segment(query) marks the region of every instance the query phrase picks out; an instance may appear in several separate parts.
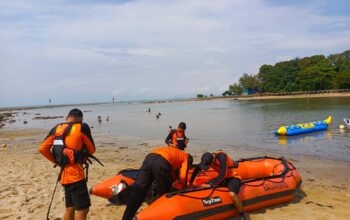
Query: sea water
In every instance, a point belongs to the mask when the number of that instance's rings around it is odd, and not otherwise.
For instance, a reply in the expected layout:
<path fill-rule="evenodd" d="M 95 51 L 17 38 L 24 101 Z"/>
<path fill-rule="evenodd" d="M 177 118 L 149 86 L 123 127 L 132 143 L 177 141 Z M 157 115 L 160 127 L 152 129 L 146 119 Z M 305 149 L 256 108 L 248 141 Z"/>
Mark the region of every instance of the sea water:
<path fill-rule="evenodd" d="M 350 118 L 350 98 L 341 97 L 339 98 L 316 98 L 261 100 L 246 100 L 240 101 L 229 99 L 206 101 L 177 101 L 161 103 L 156 103 L 133 102 L 57 107 L 26 110 L 20 111 L 15 123 L 5 125 L 10 128 L 31 127 L 49 129 L 58 123 L 64 121 L 64 118 L 43 120 L 34 120 L 34 116 L 65 116 L 70 109 L 77 107 L 84 111 L 84 121 L 92 127 L 92 133 L 97 132 L 116 137 L 128 137 L 140 140 L 158 142 L 162 144 L 169 131 L 169 125 L 176 129 L 178 122 L 185 121 L 187 125 L 186 135 L 190 138 L 190 145 L 203 146 L 206 150 L 217 149 L 230 149 L 237 147 L 262 153 L 267 152 L 273 152 L 281 155 L 285 154 L 306 155 L 338 160 L 350 160 L 350 129 L 342 130 L 338 128 L 344 118 Z M 326 119 L 330 114 L 334 119 L 328 130 L 290 137 L 278 137 L 273 134 L 273 130 L 281 126 Z M 159 119 L 155 118 L 158 113 L 162 113 Z M 99 115 L 102 119 L 100 124 L 97 119 Z M 28 124 L 23 124 L 24 120 L 28 120 Z M 151 107 L 151 113 L 146 111 Z"/>

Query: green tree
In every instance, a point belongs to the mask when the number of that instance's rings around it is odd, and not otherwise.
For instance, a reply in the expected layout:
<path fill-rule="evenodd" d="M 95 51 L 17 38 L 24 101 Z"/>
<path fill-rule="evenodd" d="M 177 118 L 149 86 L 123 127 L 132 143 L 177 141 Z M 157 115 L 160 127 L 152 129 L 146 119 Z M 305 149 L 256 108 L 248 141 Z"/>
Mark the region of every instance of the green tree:
<path fill-rule="evenodd" d="M 299 58 L 291 59 L 293 60 L 279 62 L 273 65 L 269 65 L 265 64 L 261 66 L 257 75 L 249 74 L 244 74 L 239 79 L 239 84 L 234 84 L 229 86 L 229 91 L 236 93 L 239 89 L 238 85 L 243 89 L 251 89 L 256 91 L 271 92 L 285 92 L 300 91 L 321 90 L 337 88 L 347 88 L 348 73 L 350 73 L 350 49 L 342 53 L 336 54 L 332 54 L 327 57 L 323 55 L 316 55 L 309 57 Z"/>
<path fill-rule="evenodd" d="M 250 89 L 254 91 L 257 91 L 260 85 L 260 82 L 257 76 L 253 76 L 255 75 L 245 73 L 242 77 L 239 78 L 239 85 L 244 89 Z"/>
<path fill-rule="evenodd" d="M 197 98 L 203 98 L 205 96 L 202 94 L 197 94 Z"/>
<path fill-rule="evenodd" d="M 333 54 L 328 56 L 328 59 L 331 64 L 331 65 L 335 66 L 337 72 L 349 72 L 349 68 L 350 68 L 349 64 L 350 56 L 350 50 L 349 50 L 339 54 Z"/>
<path fill-rule="evenodd" d="M 348 60 L 341 61 L 339 62 L 337 67 L 339 72 L 342 73 L 346 72 L 350 72 L 350 59 Z"/>
<path fill-rule="evenodd" d="M 232 92 L 230 91 L 224 91 L 226 92 L 222 93 L 222 96 L 225 96 L 232 95 Z"/>
<path fill-rule="evenodd" d="M 310 57 L 311 64 L 304 68 L 298 73 L 297 80 L 300 90 L 304 90 L 308 91 L 315 90 L 319 90 L 332 89 L 333 87 L 333 78 L 335 77 L 336 73 L 335 66 L 332 65 L 330 61 L 325 58 L 324 56 L 319 55 Z"/>
<path fill-rule="evenodd" d="M 242 85 L 241 87 L 239 84 L 235 83 L 229 86 L 229 92 L 232 94 L 236 95 L 240 95 L 243 91 Z"/>
<path fill-rule="evenodd" d="M 278 92 L 295 91 L 297 88 L 296 79 L 296 75 L 299 70 L 299 59 L 297 58 L 290 61 L 286 61 L 277 63 L 274 66 L 270 65 L 263 65 L 259 70 L 258 77 L 262 84 L 261 87 L 263 92 Z"/>
<path fill-rule="evenodd" d="M 335 78 L 334 79 L 334 83 L 336 88 L 339 89 L 350 89 L 350 72 L 344 73 L 346 72 L 337 74 Z"/>
<path fill-rule="evenodd" d="M 271 65 L 267 65 L 265 64 L 260 67 L 258 75 L 258 79 L 259 79 L 262 85 L 261 87 L 262 91 L 270 91 L 273 83 L 272 79 L 273 75 L 273 66 Z"/>

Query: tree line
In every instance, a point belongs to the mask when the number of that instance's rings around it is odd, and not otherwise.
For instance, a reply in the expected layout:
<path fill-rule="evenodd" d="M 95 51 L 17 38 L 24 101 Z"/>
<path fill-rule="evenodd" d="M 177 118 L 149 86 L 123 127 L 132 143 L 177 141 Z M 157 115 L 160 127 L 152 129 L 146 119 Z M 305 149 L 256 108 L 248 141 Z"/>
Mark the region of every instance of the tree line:
<path fill-rule="evenodd" d="M 238 82 L 229 86 L 228 90 L 223 93 L 223 95 L 238 95 L 243 92 L 260 93 L 269 92 L 273 93 L 282 92 L 310 91 L 336 89 L 350 89 L 350 49 L 342 53 L 329 55 L 328 57 L 321 55 L 316 55 L 309 57 L 297 58 L 287 61 L 279 62 L 273 65 L 264 64 L 259 68 L 259 72 L 256 74 L 251 74 L 245 73 L 240 77 Z"/>

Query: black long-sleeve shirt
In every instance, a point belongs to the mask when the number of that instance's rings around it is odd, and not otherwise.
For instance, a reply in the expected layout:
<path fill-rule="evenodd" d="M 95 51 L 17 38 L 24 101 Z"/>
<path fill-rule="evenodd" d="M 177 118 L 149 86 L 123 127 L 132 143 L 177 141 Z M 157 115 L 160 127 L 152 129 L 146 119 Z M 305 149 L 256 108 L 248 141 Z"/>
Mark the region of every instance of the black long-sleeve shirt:
<path fill-rule="evenodd" d="M 219 175 L 215 178 L 207 183 L 208 184 L 212 186 L 214 186 L 220 184 L 224 179 L 226 175 L 227 171 L 227 155 L 224 153 L 217 153 L 216 156 L 215 160 L 218 160 L 220 167 Z M 201 170 L 198 165 L 194 170 L 191 177 L 190 182 L 190 184 L 192 184 L 195 178 Z"/>
<path fill-rule="evenodd" d="M 174 133 L 173 129 L 172 132 L 171 130 L 165 140 L 165 143 L 168 145 L 170 145 L 172 141 L 172 136 Z"/>
<path fill-rule="evenodd" d="M 223 153 L 217 153 L 216 156 L 215 160 L 219 160 L 218 161 L 220 165 L 220 168 L 219 175 L 215 178 L 207 183 L 210 185 L 213 186 L 220 184 L 224 179 L 226 175 L 227 171 L 227 155 Z"/>

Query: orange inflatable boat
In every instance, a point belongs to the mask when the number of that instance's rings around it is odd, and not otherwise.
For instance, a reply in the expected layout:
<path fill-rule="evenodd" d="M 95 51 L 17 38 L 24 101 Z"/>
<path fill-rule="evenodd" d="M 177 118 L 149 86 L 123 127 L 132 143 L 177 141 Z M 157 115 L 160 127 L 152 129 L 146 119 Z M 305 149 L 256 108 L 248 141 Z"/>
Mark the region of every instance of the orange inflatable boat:
<path fill-rule="evenodd" d="M 282 158 L 260 157 L 255 158 L 239 159 L 236 171 L 241 177 L 242 181 L 242 186 L 238 195 L 242 201 L 245 211 L 250 211 L 287 202 L 292 200 L 300 186 L 302 181 L 300 176 L 293 164 Z M 157 198 L 150 191 L 146 200 L 150 205 L 135 216 L 136 220 L 167 219 L 185 220 L 199 219 L 212 220 L 226 219 L 238 215 L 231 197 L 229 196 L 227 187 L 223 187 L 188 189 L 181 189 L 176 182 L 173 185 L 175 191 Z M 111 202 L 118 205 L 125 204 L 130 190 L 130 186 L 135 180 L 137 176 L 138 170 L 124 170 L 115 176 L 98 184 L 89 190 L 91 194 L 105 198 Z M 213 170 L 209 170 L 200 172 L 196 177 L 193 185 L 198 186 L 209 181 L 219 174 Z M 190 169 L 188 177 L 189 180 L 193 170 Z"/>
<path fill-rule="evenodd" d="M 90 194 L 104 198 L 108 199 L 112 203 L 118 205 L 124 205 L 129 194 L 130 187 L 135 181 L 137 177 L 139 170 L 135 169 L 126 169 L 121 171 L 116 175 L 96 185 L 89 190 Z M 199 186 L 209 181 L 217 176 L 219 174 L 215 171 L 211 169 L 207 171 L 199 173 L 193 183 L 193 186 Z M 148 202 L 152 201 L 157 197 L 155 191 L 148 193 L 146 201 Z M 173 186 L 174 190 L 182 190 L 182 184 L 177 181 L 174 181 Z M 193 169 L 188 170 L 188 176 L 191 177 Z M 189 183 L 190 178 L 188 178 Z"/>
<path fill-rule="evenodd" d="M 239 160 L 237 171 L 242 177 L 242 186 L 238 195 L 242 202 L 245 211 L 250 211 L 287 202 L 292 200 L 301 184 L 301 178 L 294 166 L 283 158 L 257 157 L 258 158 L 243 159 Z M 238 214 L 231 198 L 228 193 L 228 188 L 224 187 L 217 187 L 213 188 L 185 190 L 179 191 L 166 194 L 156 200 L 150 205 L 139 213 L 134 219 L 137 220 L 149 220 L 157 219 L 168 220 L 166 219 L 187 220 L 199 219 L 208 220 L 214 220 L 227 219 Z"/>

